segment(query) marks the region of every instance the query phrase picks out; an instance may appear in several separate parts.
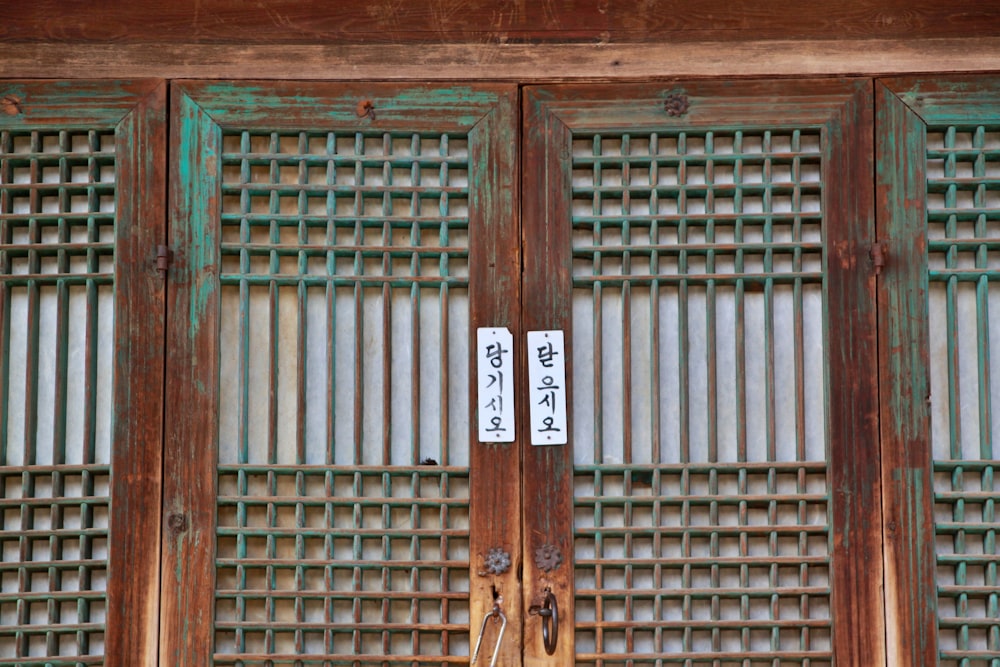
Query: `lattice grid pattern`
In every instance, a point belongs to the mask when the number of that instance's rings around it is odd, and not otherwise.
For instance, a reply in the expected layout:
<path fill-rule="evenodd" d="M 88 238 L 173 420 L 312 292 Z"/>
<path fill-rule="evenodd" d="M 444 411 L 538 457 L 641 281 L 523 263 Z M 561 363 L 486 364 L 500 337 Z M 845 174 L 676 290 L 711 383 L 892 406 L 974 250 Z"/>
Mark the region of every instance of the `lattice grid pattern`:
<path fill-rule="evenodd" d="M 105 629 L 109 512 L 110 454 L 115 196 L 114 133 L 93 131 L 6 131 L 0 132 L 0 408 L 0 665 L 78 665 L 102 663 Z"/>
<path fill-rule="evenodd" d="M 220 480 L 216 612 L 216 664 L 259 665 L 290 659 L 298 664 L 448 664 L 469 659 L 468 364 L 469 149 L 466 137 L 434 134 L 240 132 L 224 137 L 222 227 L 222 318 Z"/>
<path fill-rule="evenodd" d="M 1000 293 L 990 285 L 998 277 L 996 255 L 1000 247 L 1000 128 L 975 126 L 932 128 L 927 134 L 928 244 L 931 352 L 932 440 L 935 462 L 935 506 L 938 562 L 937 575 L 940 655 L 943 667 L 1000 667 L 1000 590 L 998 586 L 997 507 L 1000 490 L 993 478 L 999 465 L 996 444 L 1000 426 L 992 415 L 992 407 L 998 404 L 1000 388 L 990 380 L 1000 371 L 1000 355 L 990 354 L 996 330 L 989 314 L 1000 312 Z"/>
<path fill-rule="evenodd" d="M 414 470 L 289 468 L 228 466 L 220 471 L 216 647 L 218 664 L 264 664 L 240 655 L 255 654 L 274 660 L 310 657 L 315 664 L 353 664 L 357 657 L 334 660 L 333 656 L 407 656 L 390 664 L 441 663 L 453 661 L 438 656 L 454 656 L 468 650 L 468 470 L 435 466 Z"/>
<path fill-rule="evenodd" d="M 573 144 L 574 378 L 575 404 L 589 408 L 574 413 L 575 442 L 595 445 L 576 447 L 577 665 L 739 665 L 831 665 L 829 506 L 826 476 L 821 152 L 819 132 L 762 130 L 576 136 Z"/>

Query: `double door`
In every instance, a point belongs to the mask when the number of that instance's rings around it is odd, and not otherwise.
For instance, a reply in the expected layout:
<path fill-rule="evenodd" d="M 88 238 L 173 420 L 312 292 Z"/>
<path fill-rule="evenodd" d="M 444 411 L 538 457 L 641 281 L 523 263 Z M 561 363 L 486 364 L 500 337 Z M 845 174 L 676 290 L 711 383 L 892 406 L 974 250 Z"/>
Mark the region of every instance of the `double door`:
<path fill-rule="evenodd" d="M 145 82 L 85 86 L 91 106 L 67 112 L 67 91 L 51 84 L 10 84 L 17 112 L 0 119 L 3 267 L 3 534 L 0 664 L 430 665 L 466 664 L 529 665 L 985 664 L 1000 655 L 997 615 L 989 371 L 993 131 L 982 115 L 996 89 L 858 80 L 552 86 L 174 82 Z M 541 382 L 529 371 L 540 355 L 531 332 L 549 332 L 566 373 Z M 532 436 L 533 406 L 567 416 L 556 445 Z"/>

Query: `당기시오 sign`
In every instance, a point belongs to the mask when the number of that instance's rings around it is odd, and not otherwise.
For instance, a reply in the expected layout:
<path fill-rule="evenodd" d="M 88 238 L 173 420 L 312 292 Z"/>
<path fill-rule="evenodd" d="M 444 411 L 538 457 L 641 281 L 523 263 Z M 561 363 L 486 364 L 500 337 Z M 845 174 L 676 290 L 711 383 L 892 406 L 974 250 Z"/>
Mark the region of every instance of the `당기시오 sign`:
<path fill-rule="evenodd" d="M 484 327 L 477 330 L 478 384 L 478 419 L 479 441 L 484 443 L 497 442 L 511 442 L 515 440 L 513 349 L 513 335 L 506 327 Z"/>
<path fill-rule="evenodd" d="M 566 385 L 564 343 L 564 336 L 562 330 L 528 331 L 527 336 L 531 439 L 532 445 L 549 445 L 568 444 L 567 424 Z"/>

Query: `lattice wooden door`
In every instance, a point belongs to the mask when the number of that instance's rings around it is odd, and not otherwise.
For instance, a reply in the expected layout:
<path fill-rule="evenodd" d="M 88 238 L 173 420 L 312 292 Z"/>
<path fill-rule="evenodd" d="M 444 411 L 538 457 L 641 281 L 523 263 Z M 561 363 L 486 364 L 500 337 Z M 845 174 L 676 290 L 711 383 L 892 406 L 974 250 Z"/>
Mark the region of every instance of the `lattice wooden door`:
<path fill-rule="evenodd" d="M 527 88 L 525 99 L 525 329 L 565 329 L 571 338 L 572 446 L 525 450 L 525 506 L 558 509 L 525 513 L 525 596 L 550 588 L 576 626 L 554 664 L 651 666 L 873 665 L 882 663 L 881 534 L 878 452 L 874 284 L 872 180 L 872 101 L 869 82 L 717 83 Z M 554 539 L 575 561 L 574 566 L 546 572 L 531 559 L 540 541 Z M 536 623 L 525 625 L 526 652 L 540 644 Z"/>
<path fill-rule="evenodd" d="M 165 240 L 165 85 L 154 80 L 125 83 L 70 81 L 0 83 L 0 371 L 0 665 L 102 665 L 126 654 L 137 664 L 151 664 L 156 657 L 161 476 L 164 282 L 156 269 L 154 249 Z"/>
<path fill-rule="evenodd" d="M 172 133 L 179 151 L 172 173 L 171 231 L 176 255 L 169 300 L 170 365 L 168 370 L 165 601 L 162 665 L 435 665 L 468 663 L 471 633 L 494 603 L 493 592 L 510 600 L 504 660 L 520 659 L 517 569 L 482 577 L 482 555 L 496 547 L 511 552 L 519 543 L 519 454 L 512 444 L 469 447 L 474 421 L 470 332 L 483 325 L 517 329 L 518 265 L 516 90 L 512 87 L 423 87 L 181 83 L 174 90 Z"/>

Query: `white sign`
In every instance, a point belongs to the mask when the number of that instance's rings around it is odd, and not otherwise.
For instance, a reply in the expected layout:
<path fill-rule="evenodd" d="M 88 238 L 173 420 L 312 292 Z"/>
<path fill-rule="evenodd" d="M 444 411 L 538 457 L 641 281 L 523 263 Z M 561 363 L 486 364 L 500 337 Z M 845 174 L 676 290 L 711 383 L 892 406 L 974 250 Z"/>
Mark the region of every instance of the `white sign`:
<path fill-rule="evenodd" d="M 513 352 L 513 336 L 506 327 L 477 329 L 478 370 L 478 411 L 479 441 L 484 443 L 495 442 L 513 442 L 515 437 Z"/>
<path fill-rule="evenodd" d="M 567 425 L 565 356 L 564 351 L 564 336 L 561 330 L 551 331 L 529 331 L 527 335 L 531 441 L 532 445 L 554 445 L 568 443 Z"/>

